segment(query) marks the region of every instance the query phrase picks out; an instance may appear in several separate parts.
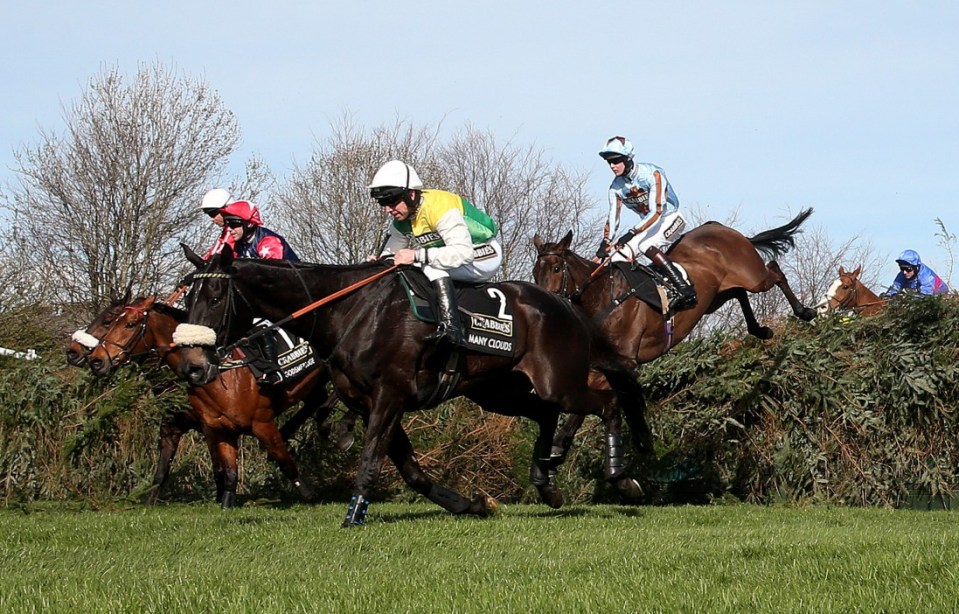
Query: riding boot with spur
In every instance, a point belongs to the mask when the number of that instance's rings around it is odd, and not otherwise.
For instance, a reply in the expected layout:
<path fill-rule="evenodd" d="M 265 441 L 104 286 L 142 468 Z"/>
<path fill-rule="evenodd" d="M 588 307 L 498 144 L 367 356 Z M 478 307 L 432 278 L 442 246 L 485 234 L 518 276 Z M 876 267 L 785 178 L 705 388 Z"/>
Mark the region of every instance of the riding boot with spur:
<path fill-rule="evenodd" d="M 432 283 L 437 293 L 439 312 L 437 330 L 426 336 L 425 341 L 440 343 L 445 342 L 455 346 L 465 346 L 465 341 L 459 319 L 454 285 L 451 278 L 443 277 L 433 281 Z"/>
<path fill-rule="evenodd" d="M 273 331 L 269 331 L 260 337 L 260 345 L 263 357 L 268 364 L 264 366 L 263 374 L 258 381 L 265 384 L 277 384 L 281 382 L 283 378 L 283 374 L 279 367 L 274 335 Z"/>
<path fill-rule="evenodd" d="M 655 247 L 651 247 L 645 251 L 645 255 L 651 260 L 657 271 L 663 275 L 672 286 L 678 295 L 669 307 L 671 311 L 677 312 L 695 307 L 697 303 L 697 295 L 691 283 L 687 282 L 671 260 L 664 255 L 661 250 Z"/>

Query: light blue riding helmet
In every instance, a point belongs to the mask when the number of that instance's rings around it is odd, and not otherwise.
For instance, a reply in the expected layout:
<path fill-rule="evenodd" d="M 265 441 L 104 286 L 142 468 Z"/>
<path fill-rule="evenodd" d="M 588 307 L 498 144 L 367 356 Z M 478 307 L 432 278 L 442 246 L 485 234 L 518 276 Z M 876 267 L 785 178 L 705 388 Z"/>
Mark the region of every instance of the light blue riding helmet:
<path fill-rule="evenodd" d="M 621 136 L 615 136 L 607 140 L 603 148 L 598 154 L 605 159 L 613 158 L 622 156 L 628 159 L 632 159 L 634 154 L 634 148 L 630 140 Z"/>

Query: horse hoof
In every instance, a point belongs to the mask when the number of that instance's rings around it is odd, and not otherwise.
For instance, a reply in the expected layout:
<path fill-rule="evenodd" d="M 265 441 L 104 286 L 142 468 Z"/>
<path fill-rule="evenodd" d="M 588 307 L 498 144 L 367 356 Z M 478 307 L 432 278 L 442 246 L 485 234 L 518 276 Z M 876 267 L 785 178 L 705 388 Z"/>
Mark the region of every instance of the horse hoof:
<path fill-rule="evenodd" d="M 233 508 L 238 507 L 238 503 L 236 494 L 231 492 L 226 492 L 223 496 L 221 502 L 221 508 L 225 510 Z"/>
<path fill-rule="evenodd" d="M 768 327 L 760 327 L 757 332 L 756 336 L 762 340 L 768 340 L 773 338 L 774 334 L 773 330 Z"/>
<path fill-rule="evenodd" d="M 799 318 L 803 320 L 808 322 L 813 320 L 817 317 L 817 312 L 813 309 L 809 308 L 805 308 L 800 315 L 799 313 Z"/>
<path fill-rule="evenodd" d="M 306 502 L 311 503 L 315 503 L 317 499 L 316 493 L 310 488 L 303 484 L 297 485 L 297 490 L 300 495 Z"/>
<path fill-rule="evenodd" d="M 485 511 L 484 517 L 489 517 L 494 516 L 499 514 L 501 510 L 499 502 L 494 498 L 487 496 L 482 500 Z"/>
<path fill-rule="evenodd" d="M 640 500 L 644 497 L 644 492 L 638 481 L 632 478 L 627 477 L 623 477 L 616 481 L 616 487 L 622 497 L 629 502 L 635 502 Z"/>
<path fill-rule="evenodd" d="M 550 484 L 539 489 L 540 496 L 543 503 L 553 509 L 560 509 L 564 503 L 564 496 L 561 490 Z"/>
<path fill-rule="evenodd" d="M 352 432 L 348 432 L 340 435 L 337 441 L 337 448 L 341 451 L 346 452 L 353 446 L 355 441 L 355 437 Z"/>
<path fill-rule="evenodd" d="M 159 488 L 155 486 L 149 490 L 141 497 L 141 501 L 144 505 L 153 507 L 157 504 L 159 497 Z"/>

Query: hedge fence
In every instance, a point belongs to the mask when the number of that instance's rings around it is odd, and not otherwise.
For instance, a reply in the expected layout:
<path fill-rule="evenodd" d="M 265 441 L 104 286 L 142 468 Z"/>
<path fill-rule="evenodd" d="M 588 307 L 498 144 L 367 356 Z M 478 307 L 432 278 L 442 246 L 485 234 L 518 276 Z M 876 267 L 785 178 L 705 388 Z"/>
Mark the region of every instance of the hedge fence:
<path fill-rule="evenodd" d="M 706 502 L 729 498 L 758 503 L 782 502 L 891 506 L 949 506 L 957 485 L 957 442 L 959 301 L 938 297 L 898 301 L 873 318 L 830 316 L 808 324 L 790 319 L 777 324 L 771 342 L 718 334 L 685 343 L 637 372 L 647 394 L 648 418 L 656 436 L 656 459 L 629 458 L 647 493 L 647 503 Z M 157 457 L 157 434 L 163 415 L 186 406 L 184 388 L 170 373 L 151 362 L 126 367 L 106 382 L 64 364 L 60 339 L 38 329 L 42 359 L 30 363 L 0 356 L 0 500 L 2 505 L 20 505 L 38 501 L 76 501 L 96 508 L 130 504 L 150 486 Z M 437 480 L 467 493 L 484 492 L 506 503 L 537 500 L 527 478 L 535 426 L 527 421 L 483 413 L 461 398 L 433 410 L 409 415 L 405 423 L 424 467 Z M 310 422 L 289 443 L 306 477 L 325 501 L 348 498 L 359 445 L 343 453 L 333 443 L 337 430 Z M 568 462 L 555 476 L 571 502 L 617 501 L 615 493 L 602 482 L 602 428 L 592 417 L 581 431 Z M 197 432 L 184 436 L 163 500 L 202 501 L 215 498 L 207 448 Z M 296 494 L 252 438 L 242 438 L 240 498 L 295 502 Z M 377 497 L 406 499 L 414 496 L 387 462 Z M 2 318 L 0 345 L 15 337 L 21 344 L 25 328 Z"/>

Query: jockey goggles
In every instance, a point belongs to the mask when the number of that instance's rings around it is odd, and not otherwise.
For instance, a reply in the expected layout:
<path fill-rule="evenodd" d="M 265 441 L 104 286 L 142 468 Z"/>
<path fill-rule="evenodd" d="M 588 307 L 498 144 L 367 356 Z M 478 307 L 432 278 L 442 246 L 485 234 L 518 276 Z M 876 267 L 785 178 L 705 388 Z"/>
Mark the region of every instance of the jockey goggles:
<path fill-rule="evenodd" d="M 392 186 L 373 187 L 370 192 L 372 198 L 377 202 L 379 206 L 389 206 L 394 205 L 400 201 L 405 197 L 407 190 L 404 188 Z"/>
<path fill-rule="evenodd" d="M 230 228 L 241 228 L 246 226 L 248 222 L 239 217 L 231 216 L 224 216 L 224 225 Z"/>

